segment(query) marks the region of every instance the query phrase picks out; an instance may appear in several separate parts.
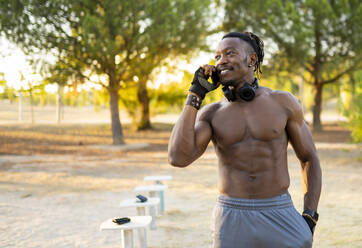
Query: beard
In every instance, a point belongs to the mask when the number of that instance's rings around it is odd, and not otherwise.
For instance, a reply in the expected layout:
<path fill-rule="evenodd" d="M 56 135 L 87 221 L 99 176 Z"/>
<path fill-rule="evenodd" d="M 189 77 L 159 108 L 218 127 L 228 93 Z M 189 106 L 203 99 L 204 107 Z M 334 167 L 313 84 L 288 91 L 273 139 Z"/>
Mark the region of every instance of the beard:
<path fill-rule="evenodd" d="M 228 71 L 224 71 L 225 66 L 223 69 L 222 66 L 220 66 L 222 70 L 218 69 L 220 80 L 221 85 L 226 86 L 232 86 L 236 87 L 240 80 L 241 79 L 239 79 L 241 75 L 239 75 L 239 73 L 243 74 L 246 73 L 246 68 L 248 68 L 248 57 L 245 55 L 241 62 L 242 63 L 238 65 L 240 66 L 234 65 L 226 66 L 226 69 L 228 69 Z M 244 67 L 245 67 L 245 69 L 241 69 Z"/>

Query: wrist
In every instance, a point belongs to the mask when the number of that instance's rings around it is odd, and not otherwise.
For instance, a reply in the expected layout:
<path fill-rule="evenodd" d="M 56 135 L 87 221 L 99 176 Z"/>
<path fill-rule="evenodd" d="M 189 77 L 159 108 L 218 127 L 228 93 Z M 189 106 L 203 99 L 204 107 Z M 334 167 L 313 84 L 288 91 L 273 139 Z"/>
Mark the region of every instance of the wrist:
<path fill-rule="evenodd" d="M 202 102 L 202 101 L 201 97 L 196 94 L 194 94 L 190 92 L 187 97 L 186 102 L 186 103 L 184 104 L 189 105 L 197 109 L 198 110 L 200 109 Z"/>
<path fill-rule="evenodd" d="M 318 220 L 319 216 L 319 215 L 316 211 L 309 209 L 305 209 L 302 214 L 302 216 L 308 218 L 312 220 L 314 224 L 316 224 Z"/>

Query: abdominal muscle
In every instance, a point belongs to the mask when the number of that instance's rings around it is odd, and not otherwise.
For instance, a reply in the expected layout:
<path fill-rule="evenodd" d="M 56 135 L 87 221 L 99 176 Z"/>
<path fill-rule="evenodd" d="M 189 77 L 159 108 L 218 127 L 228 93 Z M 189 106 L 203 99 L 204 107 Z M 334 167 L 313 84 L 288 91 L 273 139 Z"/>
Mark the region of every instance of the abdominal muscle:
<path fill-rule="evenodd" d="M 256 145 L 254 140 L 253 144 L 244 141 L 227 148 L 222 149 L 216 145 L 216 149 L 219 160 L 219 190 L 222 195 L 239 198 L 257 199 L 264 198 L 270 198 L 287 192 L 290 182 L 287 165 L 287 151 L 285 142 L 259 142 Z"/>

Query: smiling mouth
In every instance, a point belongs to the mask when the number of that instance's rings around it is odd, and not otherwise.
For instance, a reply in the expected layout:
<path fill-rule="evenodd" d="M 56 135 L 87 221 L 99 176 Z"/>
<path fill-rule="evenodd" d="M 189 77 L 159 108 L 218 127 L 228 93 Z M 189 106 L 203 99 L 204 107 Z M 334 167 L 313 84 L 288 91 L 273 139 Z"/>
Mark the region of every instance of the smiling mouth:
<path fill-rule="evenodd" d="M 233 70 L 230 68 L 225 68 L 220 70 L 220 75 L 223 75 Z"/>

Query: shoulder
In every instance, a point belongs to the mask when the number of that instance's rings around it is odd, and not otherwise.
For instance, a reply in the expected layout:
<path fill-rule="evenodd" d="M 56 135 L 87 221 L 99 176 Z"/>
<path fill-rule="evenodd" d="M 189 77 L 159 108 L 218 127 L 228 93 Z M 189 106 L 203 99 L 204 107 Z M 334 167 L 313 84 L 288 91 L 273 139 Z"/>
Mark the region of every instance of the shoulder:
<path fill-rule="evenodd" d="M 288 115 L 298 114 L 302 114 L 302 110 L 301 106 L 298 101 L 298 100 L 294 95 L 289 92 L 284 91 L 280 90 L 270 90 L 270 95 L 273 99 L 275 101 L 284 109 L 286 110 Z"/>
<path fill-rule="evenodd" d="M 213 117 L 215 113 L 222 105 L 222 101 L 217 102 L 213 103 L 203 106 L 198 113 L 198 120 L 201 121 L 205 121 L 210 122 Z"/>
<path fill-rule="evenodd" d="M 273 99 L 284 109 L 288 117 L 289 122 L 290 121 L 295 121 L 298 123 L 303 123 L 304 119 L 302 108 L 298 101 L 298 99 L 292 94 L 288 92 L 279 90 L 275 90 L 270 92 L 270 94 Z"/>

